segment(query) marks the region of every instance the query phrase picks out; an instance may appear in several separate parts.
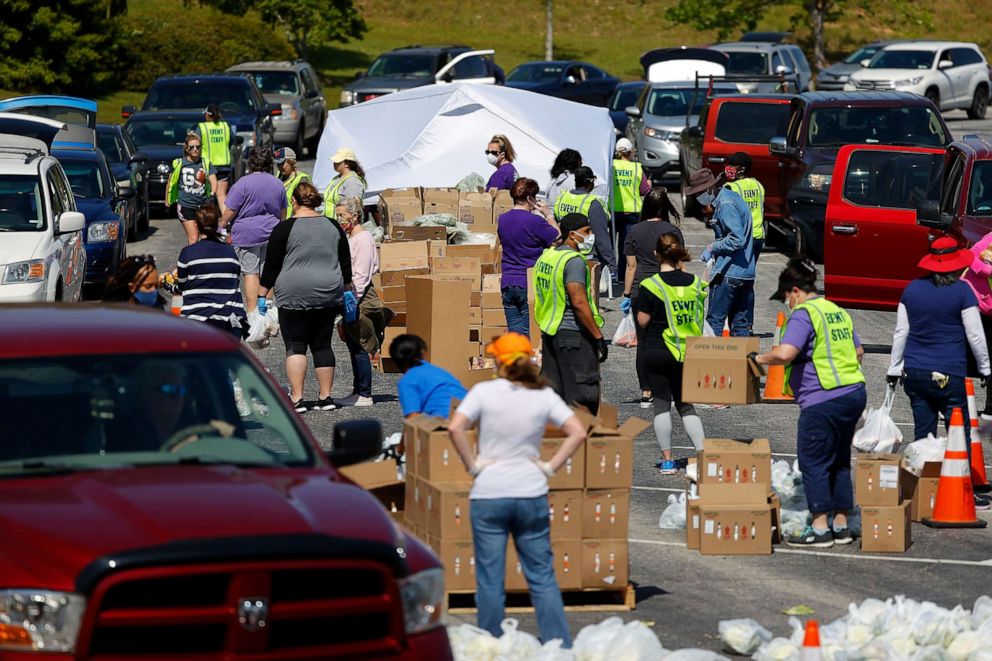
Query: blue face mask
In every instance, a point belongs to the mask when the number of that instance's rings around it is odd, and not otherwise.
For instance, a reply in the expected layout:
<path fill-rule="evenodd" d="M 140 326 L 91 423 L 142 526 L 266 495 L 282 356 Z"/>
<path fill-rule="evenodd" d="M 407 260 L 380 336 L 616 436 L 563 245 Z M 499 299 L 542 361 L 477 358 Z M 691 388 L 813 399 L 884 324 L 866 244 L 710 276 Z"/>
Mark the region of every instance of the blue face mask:
<path fill-rule="evenodd" d="M 141 305 L 152 306 L 156 305 L 158 301 L 158 291 L 146 291 L 138 290 L 133 293 L 133 297 L 137 303 Z"/>

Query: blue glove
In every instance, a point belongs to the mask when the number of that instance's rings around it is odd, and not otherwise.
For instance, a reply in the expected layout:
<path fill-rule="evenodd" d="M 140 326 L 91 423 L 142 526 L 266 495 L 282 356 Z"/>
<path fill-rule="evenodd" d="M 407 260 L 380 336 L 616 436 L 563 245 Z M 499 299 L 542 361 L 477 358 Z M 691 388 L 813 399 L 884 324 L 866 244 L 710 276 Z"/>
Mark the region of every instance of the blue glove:
<path fill-rule="evenodd" d="M 344 311 L 344 321 L 347 323 L 352 323 L 356 321 L 358 316 L 358 303 L 354 293 L 348 290 L 343 293 Z"/>
<path fill-rule="evenodd" d="M 626 314 L 630 312 L 632 306 L 632 302 L 630 297 L 625 295 L 622 300 L 619 306 L 620 311 L 624 314 Z"/>
<path fill-rule="evenodd" d="M 700 260 L 703 262 L 708 262 L 712 258 L 712 254 L 711 250 L 709 246 L 704 250 L 700 256 Z"/>
<path fill-rule="evenodd" d="M 259 297 L 257 303 L 257 310 L 260 315 L 264 316 L 267 312 L 267 299 L 264 297 Z"/>

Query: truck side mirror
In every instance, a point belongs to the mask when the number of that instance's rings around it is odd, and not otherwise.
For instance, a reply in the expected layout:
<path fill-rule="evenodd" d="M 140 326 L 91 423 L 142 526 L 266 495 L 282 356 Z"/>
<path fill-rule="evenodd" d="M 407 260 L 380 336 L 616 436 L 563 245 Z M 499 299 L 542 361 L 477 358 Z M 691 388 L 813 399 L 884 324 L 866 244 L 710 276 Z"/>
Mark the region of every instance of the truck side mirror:
<path fill-rule="evenodd" d="M 867 68 L 871 61 L 871 58 L 866 58 L 859 61 L 859 65 L 863 68 Z"/>
<path fill-rule="evenodd" d="M 381 424 L 375 420 L 355 420 L 339 423 L 334 427 L 332 449 L 326 454 L 335 467 L 343 467 L 363 462 L 372 459 L 382 451 L 383 436 Z"/>
<path fill-rule="evenodd" d="M 703 127 L 699 125 L 695 125 L 687 128 L 686 131 L 686 135 L 691 138 L 702 138 L 704 134 Z"/>
<path fill-rule="evenodd" d="M 778 156 L 792 156 L 795 150 L 789 147 L 787 142 L 787 138 L 782 136 L 772 137 L 769 143 L 769 150 L 770 154 Z"/>
<path fill-rule="evenodd" d="M 641 112 L 639 108 L 635 105 L 631 105 L 626 107 L 624 111 L 629 117 L 636 118 L 641 116 Z"/>
<path fill-rule="evenodd" d="M 921 226 L 944 231 L 950 228 L 953 221 L 953 215 L 940 212 L 940 203 L 936 200 L 922 200 L 917 207 L 917 224 Z"/>

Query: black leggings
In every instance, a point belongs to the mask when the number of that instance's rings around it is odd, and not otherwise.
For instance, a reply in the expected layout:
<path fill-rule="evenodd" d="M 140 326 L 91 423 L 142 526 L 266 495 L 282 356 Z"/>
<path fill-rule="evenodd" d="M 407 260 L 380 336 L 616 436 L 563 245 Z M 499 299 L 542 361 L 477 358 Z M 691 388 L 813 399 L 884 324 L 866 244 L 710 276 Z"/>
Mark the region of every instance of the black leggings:
<path fill-rule="evenodd" d="M 682 405 L 682 385 L 683 363 L 678 362 L 666 346 L 649 345 L 639 342 L 637 352 L 637 366 L 639 374 L 643 373 L 648 387 L 656 403 L 663 405 L 663 409 L 667 411 L 673 401 L 678 405 Z"/>
<path fill-rule="evenodd" d="M 338 307 L 295 310 L 295 309 L 279 308 L 279 319 L 282 336 L 286 347 L 287 355 L 306 355 L 309 348 L 315 368 L 335 367 L 335 356 L 332 349 L 334 328 Z"/>

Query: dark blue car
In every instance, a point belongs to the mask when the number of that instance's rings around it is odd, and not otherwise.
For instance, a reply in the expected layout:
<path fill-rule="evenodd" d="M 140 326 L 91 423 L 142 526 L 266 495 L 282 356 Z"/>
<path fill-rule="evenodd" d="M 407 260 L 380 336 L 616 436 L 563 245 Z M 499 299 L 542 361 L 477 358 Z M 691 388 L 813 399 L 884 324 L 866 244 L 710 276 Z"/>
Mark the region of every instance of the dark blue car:
<path fill-rule="evenodd" d="M 506 86 L 530 91 L 597 106 L 605 106 L 607 102 L 620 80 L 599 68 L 587 63 L 578 61 L 535 61 L 521 64 L 512 70 L 506 80 Z"/>
<path fill-rule="evenodd" d="M 642 81 L 637 81 L 620 83 L 615 89 L 607 105 L 610 116 L 614 124 L 616 136 L 622 137 L 630 118 L 625 111 L 627 107 L 636 105 L 646 82 Z"/>
<path fill-rule="evenodd" d="M 85 216 L 84 246 L 86 253 L 86 272 L 84 281 L 87 285 L 102 284 L 114 273 L 120 260 L 126 257 L 127 223 L 122 219 L 127 203 L 135 197 L 134 189 L 119 190 L 112 176 L 104 154 L 96 146 L 96 138 L 93 130 L 70 125 L 52 144 L 52 155 L 58 159 L 69 181 L 78 211 Z"/>

